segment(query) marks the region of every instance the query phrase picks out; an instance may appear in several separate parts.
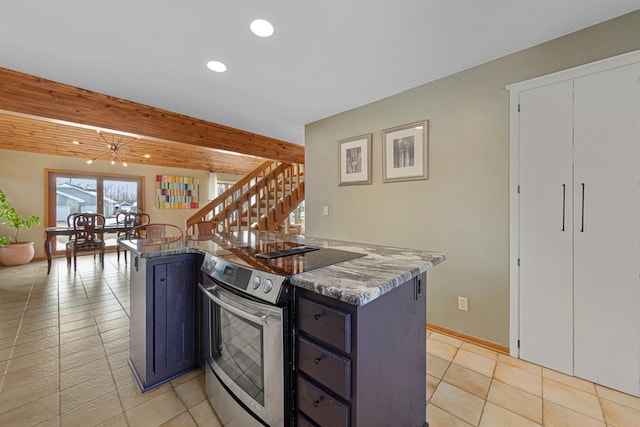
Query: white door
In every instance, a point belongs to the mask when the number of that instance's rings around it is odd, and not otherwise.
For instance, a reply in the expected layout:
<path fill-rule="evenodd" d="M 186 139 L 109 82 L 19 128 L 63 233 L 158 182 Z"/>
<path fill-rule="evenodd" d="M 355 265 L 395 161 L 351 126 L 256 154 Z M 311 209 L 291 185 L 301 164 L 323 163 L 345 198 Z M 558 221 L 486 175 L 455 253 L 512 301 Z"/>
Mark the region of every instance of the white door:
<path fill-rule="evenodd" d="M 519 320 L 520 358 L 570 374 L 573 369 L 573 346 L 572 231 L 572 148 L 573 84 L 571 80 L 520 92 L 519 135 L 520 159 L 520 193 L 519 198 L 520 226 L 519 247 L 520 269 L 520 313 Z"/>
<path fill-rule="evenodd" d="M 640 395 L 640 151 L 640 64 L 635 64 L 575 79 L 575 114 L 574 251 L 574 341 L 575 375 L 635 395 Z"/>

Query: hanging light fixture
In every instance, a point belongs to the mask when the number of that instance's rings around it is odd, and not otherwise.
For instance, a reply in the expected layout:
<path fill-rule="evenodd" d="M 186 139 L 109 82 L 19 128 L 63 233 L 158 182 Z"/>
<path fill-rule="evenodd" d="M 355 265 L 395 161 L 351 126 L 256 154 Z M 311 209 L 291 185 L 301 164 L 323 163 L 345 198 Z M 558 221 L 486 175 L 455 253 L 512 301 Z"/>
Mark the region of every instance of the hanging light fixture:
<path fill-rule="evenodd" d="M 119 163 L 124 167 L 129 166 L 124 157 L 122 148 L 132 141 L 132 139 L 126 139 L 126 137 L 122 135 L 116 135 L 114 134 L 105 136 L 105 134 L 100 130 L 96 130 L 104 143 L 107 150 L 104 155 L 100 155 L 89 159 L 85 162 L 90 165 L 99 158 L 103 158 L 103 157 L 113 165 Z M 73 145 L 80 145 L 84 143 L 74 140 Z M 146 159 L 151 158 L 149 154 L 143 155 Z"/>

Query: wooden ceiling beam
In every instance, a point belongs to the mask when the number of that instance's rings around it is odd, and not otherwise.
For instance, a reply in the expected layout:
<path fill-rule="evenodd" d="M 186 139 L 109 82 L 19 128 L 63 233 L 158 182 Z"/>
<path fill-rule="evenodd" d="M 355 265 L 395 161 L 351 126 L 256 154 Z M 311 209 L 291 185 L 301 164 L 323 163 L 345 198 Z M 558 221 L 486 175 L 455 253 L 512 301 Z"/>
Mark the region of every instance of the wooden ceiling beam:
<path fill-rule="evenodd" d="M 304 163 L 304 146 L 252 133 L 168 111 L 52 81 L 0 67 L 0 110 L 36 117 L 46 120 L 58 121 L 129 133 L 148 138 L 184 143 L 197 146 L 218 149 L 286 162 Z"/>

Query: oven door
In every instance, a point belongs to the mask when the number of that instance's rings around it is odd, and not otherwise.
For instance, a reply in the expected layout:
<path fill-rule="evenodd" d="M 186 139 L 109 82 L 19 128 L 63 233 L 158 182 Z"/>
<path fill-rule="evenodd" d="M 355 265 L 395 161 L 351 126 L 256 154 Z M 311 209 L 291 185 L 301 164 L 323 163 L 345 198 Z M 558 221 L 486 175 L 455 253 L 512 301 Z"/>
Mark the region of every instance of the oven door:
<path fill-rule="evenodd" d="M 222 424 L 226 426 L 236 425 L 241 426 L 249 425 L 246 416 L 247 409 L 263 423 L 271 427 L 284 426 L 284 385 L 283 308 L 261 303 L 239 296 L 217 283 L 206 287 L 200 284 L 200 288 L 206 298 L 205 353 L 207 364 L 207 395 Z M 235 401 L 229 399 L 230 393 Z M 236 400 L 241 406 L 234 404 Z"/>

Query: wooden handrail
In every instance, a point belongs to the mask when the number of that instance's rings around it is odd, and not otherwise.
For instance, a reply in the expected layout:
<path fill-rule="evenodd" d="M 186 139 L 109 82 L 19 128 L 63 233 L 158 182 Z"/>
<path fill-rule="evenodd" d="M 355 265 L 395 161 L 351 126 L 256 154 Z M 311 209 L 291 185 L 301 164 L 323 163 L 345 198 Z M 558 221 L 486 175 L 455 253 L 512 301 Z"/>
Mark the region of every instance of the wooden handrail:
<path fill-rule="evenodd" d="M 204 220 L 215 221 L 219 224 L 219 230 L 230 231 L 233 226 L 239 231 L 243 228 L 273 231 L 279 227 L 304 199 L 304 165 L 275 162 L 265 162 L 226 191 L 203 207 L 186 221 L 186 228 L 188 235 L 196 223 Z"/>

